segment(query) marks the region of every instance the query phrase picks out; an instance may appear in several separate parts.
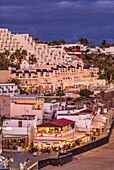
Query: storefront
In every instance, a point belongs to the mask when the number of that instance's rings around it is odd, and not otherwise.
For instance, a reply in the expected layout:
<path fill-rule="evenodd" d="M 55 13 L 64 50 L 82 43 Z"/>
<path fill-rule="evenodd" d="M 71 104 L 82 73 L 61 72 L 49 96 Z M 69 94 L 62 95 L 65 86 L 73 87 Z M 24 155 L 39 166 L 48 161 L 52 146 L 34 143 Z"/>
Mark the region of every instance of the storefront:
<path fill-rule="evenodd" d="M 7 136 L 3 137 L 2 145 L 2 149 L 5 150 L 20 151 L 20 152 L 24 150 L 28 147 L 28 136 L 13 136 L 5 135 Z"/>
<path fill-rule="evenodd" d="M 66 149 L 68 147 L 74 147 L 74 145 L 77 139 L 85 136 L 84 134 L 79 132 L 79 133 L 75 131 L 75 121 L 72 121 L 67 119 L 61 118 L 63 119 L 60 119 L 48 122 L 49 123 L 45 123 L 37 127 L 37 133 L 36 137 L 34 141 L 34 146 L 38 148 L 38 150 L 41 150 L 46 148 L 53 149 L 57 149 L 58 147 L 62 149 L 63 149 L 65 145 Z"/>

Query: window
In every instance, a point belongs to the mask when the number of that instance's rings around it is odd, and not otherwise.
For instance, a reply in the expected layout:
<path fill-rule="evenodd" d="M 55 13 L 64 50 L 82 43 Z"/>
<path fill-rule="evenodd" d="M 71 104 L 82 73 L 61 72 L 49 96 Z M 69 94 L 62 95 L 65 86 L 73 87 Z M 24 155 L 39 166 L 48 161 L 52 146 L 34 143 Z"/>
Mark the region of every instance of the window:
<path fill-rule="evenodd" d="M 22 121 L 18 121 L 18 127 L 22 127 Z"/>
<path fill-rule="evenodd" d="M 50 106 L 50 110 L 52 110 L 52 106 Z"/>

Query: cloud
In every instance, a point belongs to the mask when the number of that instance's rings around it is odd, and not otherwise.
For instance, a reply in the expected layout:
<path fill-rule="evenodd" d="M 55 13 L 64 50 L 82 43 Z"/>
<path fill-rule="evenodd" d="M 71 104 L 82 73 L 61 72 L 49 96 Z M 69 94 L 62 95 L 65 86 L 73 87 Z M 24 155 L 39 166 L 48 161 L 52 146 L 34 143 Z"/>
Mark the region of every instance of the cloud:
<path fill-rule="evenodd" d="M 94 39 L 97 41 L 105 38 L 114 39 L 113 31 L 114 23 L 114 1 L 102 0 L 46 0 L 17 0 L 0 0 L 0 9 L 1 13 L 0 18 L 0 22 L 2 27 L 8 27 L 11 31 L 21 33 L 28 33 L 33 36 L 44 40 L 63 39 L 63 38 L 69 41 L 73 41 L 75 42 L 77 37 L 85 37 Z"/>

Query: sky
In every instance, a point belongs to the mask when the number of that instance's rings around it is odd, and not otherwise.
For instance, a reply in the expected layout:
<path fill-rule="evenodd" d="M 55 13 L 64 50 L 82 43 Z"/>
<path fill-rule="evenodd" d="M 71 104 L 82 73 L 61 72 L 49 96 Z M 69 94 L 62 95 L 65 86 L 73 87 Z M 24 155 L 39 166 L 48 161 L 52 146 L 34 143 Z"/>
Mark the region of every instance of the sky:
<path fill-rule="evenodd" d="M 99 43 L 105 39 L 110 43 L 114 42 L 114 0 L 0 0 L 0 22 L 1 28 L 7 28 L 13 33 L 26 33 L 30 34 L 33 38 L 38 38 L 41 40 L 47 41 L 65 39 L 66 41 L 75 43 L 78 39 L 82 37 L 94 42 L 95 43 Z"/>

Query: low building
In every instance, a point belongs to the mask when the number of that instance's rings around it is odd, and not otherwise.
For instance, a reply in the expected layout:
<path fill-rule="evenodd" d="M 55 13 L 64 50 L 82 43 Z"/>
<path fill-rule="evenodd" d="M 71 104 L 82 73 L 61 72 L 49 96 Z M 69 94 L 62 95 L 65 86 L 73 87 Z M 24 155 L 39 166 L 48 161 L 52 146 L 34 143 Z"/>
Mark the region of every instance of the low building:
<path fill-rule="evenodd" d="M 75 126 L 77 130 L 82 131 L 89 131 L 91 127 L 91 125 L 94 115 L 93 116 L 93 112 L 92 110 L 84 109 L 84 108 L 80 110 L 74 110 L 62 111 L 58 111 L 57 118 L 58 120 L 62 118 L 65 118 L 66 119 L 75 121 Z"/>
<path fill-rule="evenodd" d="M 25 149 L 30 146 L 34 139 L 34 136 L 36 133 L 37 117 L 34 115 L 27 115 L 29 116 L 24 115 L 20 117 L 11 117 L 10 119 L 6 119 L 3 124 L 3 150 L 12 150 L 16 151 L 16 150 L 20 151 L 24 149 Z"/>
<path fill-rule="evenodd" d="M 10 103 L 10 115 L 11 117 L 23 115 L 36 115 L 37 117 L 37 119 L 41 119 L 41 120 L 43 119 L 44 107 L 44 100 L 43 98 L 39 98 L 35 95 L 20 95 L 18 96 L 12 97 Z"/>
<path fill-rule="evenodd" d="M 62 118 L 58 120 L 54 120 L 43 124 L 37 127 L 37 133 L 36 137 L 34 141 L 34 145 L 35 145 L 40 148 L 50 147 L 48 146 L 51 145 L 51 147 L 59 146 L 61 147 L 67 143 L 71 143 L 78 139 L 85 136 L 83 135 L 85 134 L 81 133 L 75 132 L 75 121 L 66 119 L 64 118 Z"/>
<path fill-rule="evenodd" d="M 56 102 L 56 100 L 52 100 L 52 101 L 48 103 L 44 103 L 44 119 L 50 119 L 55 117 L 55 114 L 59 107 L 59 102 Z"/>
<path fill-rule="evenodd" d="M 29 68 L 33 69 L 35 66 L 35 64 L 28 64 L 30 63 L 26 60 L 23 60 L 21 64 L 20 63 L 20 68 L 23 69 L 29 69 Z"/>
<path fill-rule="evenodd" d="M 20 94 L 20 90 L 15 83 L 6 83 L 4 84 L 0 84 L 0 95 L 13 96 L 19 95 Z"/>

